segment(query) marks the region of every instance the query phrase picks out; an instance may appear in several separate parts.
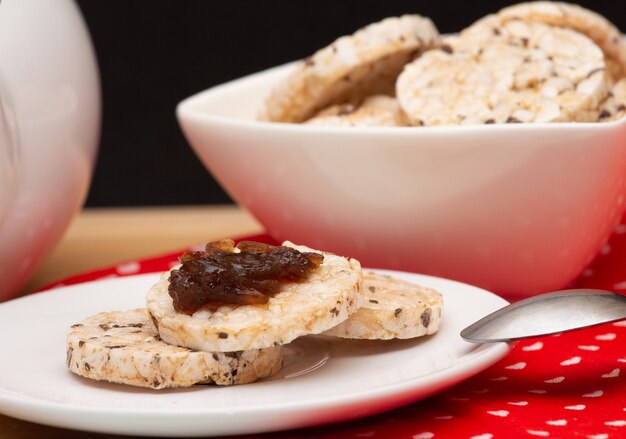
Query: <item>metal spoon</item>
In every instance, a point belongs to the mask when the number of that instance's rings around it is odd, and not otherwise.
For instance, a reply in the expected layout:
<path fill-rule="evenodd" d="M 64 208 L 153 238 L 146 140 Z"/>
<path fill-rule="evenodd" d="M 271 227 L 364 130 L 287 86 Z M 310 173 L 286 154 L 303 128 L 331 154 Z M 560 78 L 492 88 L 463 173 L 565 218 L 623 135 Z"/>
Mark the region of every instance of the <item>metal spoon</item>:
<path fill-rule="evenodd" d="M 589 289 L 562 290 L 561 291 L 539 295 L 508 305 L 484 317 L 461 331 L 460 336 L 467 341 L 476 343 L 505 342 L 543 335 L 547 335 L 610 322 L 626 319 L 626 296 L 606 291 Z"/>

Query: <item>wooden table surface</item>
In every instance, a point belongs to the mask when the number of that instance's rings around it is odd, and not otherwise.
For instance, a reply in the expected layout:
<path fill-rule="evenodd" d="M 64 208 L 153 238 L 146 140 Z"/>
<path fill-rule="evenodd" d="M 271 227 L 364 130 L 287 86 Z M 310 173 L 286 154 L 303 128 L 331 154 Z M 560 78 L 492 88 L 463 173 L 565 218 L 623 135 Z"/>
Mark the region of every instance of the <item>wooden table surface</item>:
<path fill-rule="evenodd" d="M 246 212 L 236 206 L 216 206 L 210 207 L 132 208 L 98 209 L 86 209 L 75 218 L 60 243 L 39 268 L 22 292 L 24 294 L 34 291 L 46 284 L 72 275 L 107 266 L 130 259 L 143 258 L 176 251 L 191 245 L 220 238 L 260 233 L 263 227 Z M 0 439 L 9 438 L 13 439 L 100 438 L 109 436 L 48 427 L 0 415 Z"/>

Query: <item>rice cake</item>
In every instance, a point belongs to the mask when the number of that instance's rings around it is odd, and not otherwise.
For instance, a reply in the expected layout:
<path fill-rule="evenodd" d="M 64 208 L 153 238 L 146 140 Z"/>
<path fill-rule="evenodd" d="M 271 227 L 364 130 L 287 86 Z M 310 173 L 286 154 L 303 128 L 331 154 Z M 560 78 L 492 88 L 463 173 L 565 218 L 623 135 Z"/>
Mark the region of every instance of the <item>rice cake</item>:
<path fill-rule="evenodd" d="M 321 333 L 348 318 L 360 305 L 359 289 L 362 275 L 359 261 L 350 259 L 286 242 L 282 244 L 304 252 L 317 252 L 324 255 L 324 262 L 302 283 L 284 283 L 279 293 L 270 298 L 268 304 L 235 306 L 223 305 L 213 311 L 202 308 L 191 315 L 179 313 L 174 310 L 172 299 L 168 292 L 169 272 L 163 274 L 159 282 L 150 289 L 147 295 L 147 306 L 160 335 L 165 342 L 198 350 L 227 352 L 271 347 L 288 343 L 301 335 Z"/>
<path fill-rule="evenodd" d="M 157 389 L 181 387 L 188 387 L 197 384 L 206 384 L 229 385 L 250 383 L 277 373 L 282 368 L 283 354 L 283 347 L 279 346 L 263 349 L 227 353 L 219 352 L 201 352 L 168 344 L 160 340 L 158 334 L 154 328 L 146 309 L 136 309 L 130 311 L 104 312 L 85 319 L 81 322 L 71 326 L 67 336 L 67 365 L 71 371 L 81 376 L 96 380 Z"/>
<path fill-rule="evenodd" d="M 422 52 L 436 46 L 439 41 L 438 31 L 430 19 L 416 15 L 406 15 L 399 17 L 391 17 L 364 27 L 352 35 L 342 37 L 298 64 L 288 77 L 273 90 L 266 101 L 260 119 L 277 122 L 301 122 L 310 118 L 322 109 L 331 105 L 349 102 L 358 103 L 368 96 L 376 94 L 393 94 L 395 81 L 403 66 Z"/>
<path fill-rule="evenodd" d="M 417 126 L 535 122 L 591 121 L 590 110 L 596 109 L 608 90 L 608 86 L 603 53 L 593 42 L 583 35 L 570 29 L 554 27 L 540 23 L 515 20 L 503 24 L 496 32 L 478 29 L 444 39 L 441 50 L 429 51 L 405 67 L 397 81 L 397 96 L 401 106 L 413 125 Z"/>
<path fill-rule="evenodd" d="M 439 329 L 443 305 L 442 295 L 437 291 L 384 275 L 370 272 L 365 272 L 363 278 L 361 293 L 364 297 L 363 304 L 359 310 L 345 321 L 324 333 L 326 335 L 357 339 L 378 339 L 385 340 L 397 338 L 402 339 L 413 338 L 435 333 Z"/>
<path fill-rule="evenodd" d="M 502 9 L 495 15 L 502 22 L 519 19 L 519 20 L 540 22 L 549 25 L 570 28 L 587 36 L 598 45 L 605 55 L 609 75 L 612 81 L 618 80 L 626 75 L 626 41 L 619 29 L 604 17 L 597 13 L 574 4 L 559 2 L 538 1 L 517 4 Z M 476 25 L 481 25 L 480 20 Z"/>
<path fill-rule="evenodd" d="M 409 126 L 408 121 L 397 100 L 393 97 L 382 95 L 377 95 L 369 97 L 359 105 L 349 103 L 334 105 L 323 110 L 307 121 L 306 124 L 321 126 L 352 127 L 372 127 L 395 126 Z"/>

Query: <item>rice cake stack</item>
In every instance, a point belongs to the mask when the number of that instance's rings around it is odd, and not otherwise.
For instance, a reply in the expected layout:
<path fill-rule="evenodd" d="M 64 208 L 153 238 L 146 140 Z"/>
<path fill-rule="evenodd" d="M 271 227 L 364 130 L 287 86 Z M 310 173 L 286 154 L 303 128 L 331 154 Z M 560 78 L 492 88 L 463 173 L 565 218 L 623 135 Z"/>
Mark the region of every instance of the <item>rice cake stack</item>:
<path fill-rule="evenodd" d="M 285 248 L 294 249 L 303 254 L 322 254 L 324 261 L 302 282 L 287 282 L 263 305 L 242 305 L 224 304 L 209 307 L 201 306 L 193 313 L 177 312 L 169 285 L 180 265 L 161 275 L 160 281 L 149 290 L 146 298 L 147 309 L 100 313 L 71 326 L 67 338 L 67 366 L 73 372 L 86 378 L 155 389 L 186 387 L 198 384 L 232 385 L 249 383 L 276 374 L 282 367 L 284 345 L 301 336 L 315 334 L 357 339 L 373 339 L 412 338 L 432 334 L 439 329 L 443 304 L 439 292 L 376 273 L 366 273 L 362 284 L 363 273 L 358 261 L 284 242 Z M 240 253 L 239 249 L 229 244 L 225 248 L 234 253 Z"/>
<path fill-rule="evenodd" d="M 163 273 L 159 282 L 147 292 L 147 309 L 100 313 L 85 319 L 70 328 L 67 335 L 66 358 L 68 368 L 77 375 L 96 380 L 157 389 L 191 386 L 197 384 L 229 385 L 250 383 L 275 374 L 281 369 L 283 360 L 283 345 L 302 335 L 321 333 L 342 322 L 357 310 L 361 303 L 360 286 L 362 274 L 359 261 L 323 252 L 324 258 L 319 267 L 303 282 L 285 283 L 277 294 L 271 297 L 265 305 L 223 305 L 215 309 L 202 308 L 190 315 L 175 311 L 168 287 L 171 272 Z M 288 248 L 304 252 L 323 253 L 286 242 Z"/>
<path fill-rule="evenodd" d="M 277 122 L 304 123 L 318 127 L 370 127 L 439 126 L 512 123 L 603 122 L 621 118 L 624 114 L 615 108 L 611 112 L 604 104 L 615 92 L 610 90 L 626 77 L 626 41 L 619 30 L 603 16 L 574 4 L 538 1 L 512 5 L 481 19 L 458 34 L 442 38 L 430 20 L 415 14 L 389 18 L 366 27 L 349 36 L 342 37 L 299 63 L 289 75 L 273 89 L 265 102 L 260 119 Z"/>

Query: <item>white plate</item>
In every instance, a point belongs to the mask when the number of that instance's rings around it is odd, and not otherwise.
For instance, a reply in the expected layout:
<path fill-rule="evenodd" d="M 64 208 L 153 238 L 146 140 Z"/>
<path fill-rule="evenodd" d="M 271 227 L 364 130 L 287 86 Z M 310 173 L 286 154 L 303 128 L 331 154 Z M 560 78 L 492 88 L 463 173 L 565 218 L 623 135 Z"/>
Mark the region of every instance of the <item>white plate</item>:
<path fill-rule="evenodd" d="M 504 300 L 484 290 L 457 282 L 427 276 L 387 271 L 395 276 L 434 288 L 442 292 L 444 297 L 444 318 L 439 332 L 433 336 L 408 341 L 349 341 L 327 337 L 304 337 L 289 345 L 284 370 L 279 377 L 252 384 L 232 387 L 200 386 L 183 390 L 157 391 L 91 381 L 72 374 L 65 366 L 65 335 L 68 327 L 87 316 L 106 310 L 121 310 L 144 306 L 145 291 L 159 278 L 156 274 L 143 275 L 79 284 L 29 296 L 0 305 L 0 353 L 0 413 L 37 423 L 97 432 L 160 436 L 189 436 L 235 434 L 274 431 L 353 419 L 384 411 L 424 398 L 449 387 L 488 367 L 506 354 L 509 349 L 507 344 L 475 345 L 464 342 L 459 335 L 461 329 L 486 314 L 507 304 Z"/>

